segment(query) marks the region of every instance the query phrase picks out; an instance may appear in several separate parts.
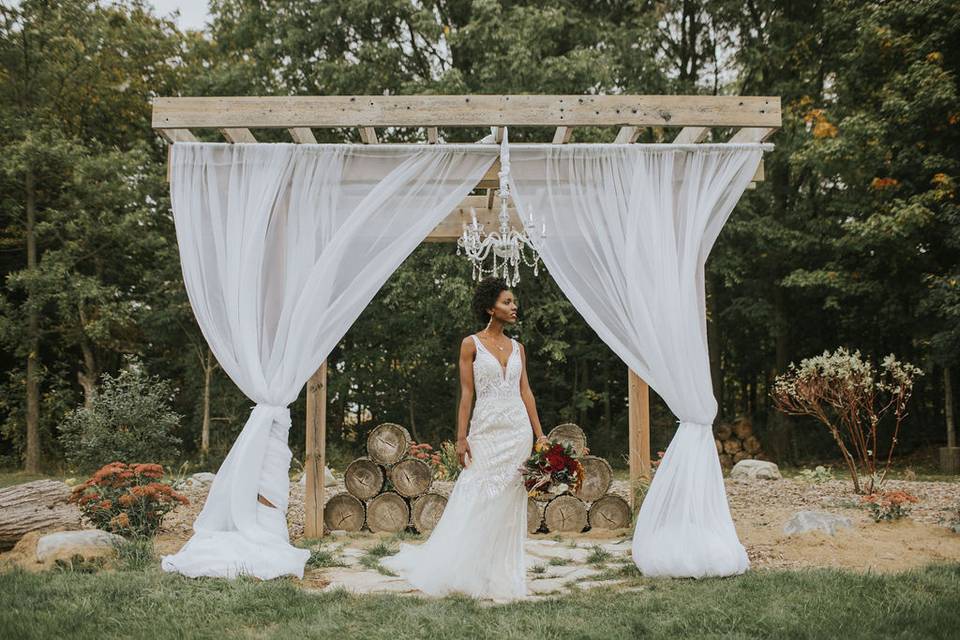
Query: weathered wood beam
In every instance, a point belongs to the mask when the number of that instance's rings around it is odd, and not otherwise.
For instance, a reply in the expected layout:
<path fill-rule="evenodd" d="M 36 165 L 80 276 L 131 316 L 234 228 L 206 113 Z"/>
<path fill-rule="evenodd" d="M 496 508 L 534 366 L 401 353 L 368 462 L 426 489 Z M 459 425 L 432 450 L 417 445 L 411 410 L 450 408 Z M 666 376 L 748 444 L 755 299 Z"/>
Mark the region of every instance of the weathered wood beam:
<path fill-rule="evenodd" d="M 184 142 L 196 142 L 197 138 L 187 129 L 158 129 L 158 133 L 169 143 Z"/>
<path fill-rule="evenodd" d="M 439 136 L 438 131 L 438 127 L 428 127 L 427 132 L 428 144 L 437 144 Z"/>
<path fill-rule="evenodd" d="M 678 134 L 673 141 L 674 144 L 694 144 L 703 142 L 709 134 L 710 130 L 708 127 L 684 127 Z"/>
<path fill-rule="evenodd" d="M 573 129 L 572 127 L 561 126 L 556 129 L 552 142 L 554 144 L 564 144 L 568 143 L 571 137 Z"/>
<path fill-rule="evenodd" d="M 646 382 L 632 369 L 628 369 L 628 426 L 630 490 L 631 505 L 635 513 L 640 508 L 636 501 L 637 488 L 641 480 L 649 482 L 652 478 L 651 470 L 650 439 L 650 413 L 649 388 Z"/>
<path fill-rule="evenodd" d="M 317 141 L 311 129 L 307 127 L 296 127 L 288 129 L 288 132 L 295 143 L 302 144 L 316 144 Z"/>
<path fill-rule="evenodd" d="M 749 143 L 762 142 L 768 139 L 776 130 L 776 128 L 749 127 L 740 129 L 730 138 L 728 142 L 733 143 Z"/>
<path fill-rule="evenodd" d="M 467 197 L 442 221 L 432 230 L 425 239 L 426 242 L 454 242 L 462 234 L 462 225 L 471 223 L 471 207 L 476 211 L 478 222 L 485 225 L 486 229 L 491 230 L 496 228 L 499 223 L 499 198 L 494 198 L 492 205 L 488 206 L 487 195 L 477 195 Z M 515 209 L 511 206 L 508 210 L 511 222 L 516 228 L 521 228 L 522 224 Z"/>
<path fill-rule="evenodd" d="M 361 142 L 365 144 L 377 144 L 379 141 L 374 127 L 360 127 L 360 134 Z"/>
<path fill-rule="evenodd" d="M 304 535 L 308 538 L 318 538 L 323 536 L 324 530 L 323 522 L 325 467 L 326 396 L 327 380 L 327 364 L 325 360 L 307 383 L 306 406 L 305 468 L 306 478 Z"/>
<path fill-rule="evenodd" d="M 492 127 L 492 134 L 494 137 L 494 143 L 499 144 L 503 142 L 504 131 L 503 127 Z"/>
<path fill-rule="evenodd" d="M 409 96 L 180 97 L 176 98 L 155 98 L 153 102 L 153 127 L 166 129 L 219 128 L 364 127 L 396 127 L 551 126 L 633 126 L 781 127 L 780 97 L 722 96 L 565 95 L 418 95 Z"/>
<path fill-rule="evenodd" d="M 639 138 L 639 127 L 633 126 L 626 126 L 620 128 L 613 144 L 632 144 Z"/>
<path fill-rule="evenodd" d="M 229 143 L 254 143 L 258 142 L 249 129 L 245 128 L 221 128 L 220 130 L 222 134 Z"/>

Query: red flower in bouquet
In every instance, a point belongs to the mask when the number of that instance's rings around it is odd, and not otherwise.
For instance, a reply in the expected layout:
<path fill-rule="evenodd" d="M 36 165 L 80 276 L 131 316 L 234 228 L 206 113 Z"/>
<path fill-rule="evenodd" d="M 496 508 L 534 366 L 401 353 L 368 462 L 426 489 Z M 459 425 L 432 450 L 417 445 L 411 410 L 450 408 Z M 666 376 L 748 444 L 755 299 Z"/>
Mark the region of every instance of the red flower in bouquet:
<path fill-rule="evenodd" d="M 567 491 L 577 491 L 582 484 L 583 474 L 583 467 L 577 458 L 577 454 L 571 445 L 558 443 L 537 444 L 531 456 L 520 470 L 524 478 L 526 488 L 530 496 L 534 497 L 544 492 L 563 493 Z"/>

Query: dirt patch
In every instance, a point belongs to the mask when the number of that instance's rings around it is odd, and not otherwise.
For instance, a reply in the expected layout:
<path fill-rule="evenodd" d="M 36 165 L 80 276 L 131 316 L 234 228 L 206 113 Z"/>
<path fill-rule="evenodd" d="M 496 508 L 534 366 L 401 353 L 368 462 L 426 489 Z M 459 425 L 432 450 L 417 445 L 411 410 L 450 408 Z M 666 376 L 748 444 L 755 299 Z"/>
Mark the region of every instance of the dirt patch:
<path fill-rule="evenodd" d="M 960 562 L 960 536 L 943 525 L 960 503 L 960 483 L 890 480 L 885 488 L 906 490 L 920 498 L 909 517 L 901 521 L 876 523 L 859 504 L 848 480 L 834 480 L 816 484 L 797 479 L 766 481 L 748 481 L 725 479 L 728 501 L 738 535 L 748 552 L 752 569 L 776 568 L 839 567 L 857 571 L 894 572 L 939 562 Z M 192 524 L 203 505 L 209 487 L 197 486 L 182 491 L 190 500 L 190 504 L 179 507 L 168 515 L 155 541 L 157 556 L 175 553 L 192 535 Z M 833 536 L 817 532 L 789 536 L 783 533 L 783 525 L 799 510 L 816 510 L 847 516 L 854 522 L 853 528 L 842 530 Z M 0 564 L 11 562 L 35 570 L 44 569 L 35 560 L 36 541 L 43 533 L 35 532 L 28 535 L 11 551 L 0 555 Z M 291 485 L 288 521 L 292 541 L 303 537 L 304 488 L 294 480 Z M 340 547 L 367 549 L 393 536 L 388 534 L 340 533 L 324 538 Z M 595 531 L 573 536 L 537 535 L 533 539 L 577 540 L 581 545 L 629 539 L 633 531 L 626 529 L 617 532 Z M 323 584 L 325 570 L 308 571 L 303 581 L 315 587 Z M 344 490 L 341 483 L 327 488 L 326 498 Z"/>

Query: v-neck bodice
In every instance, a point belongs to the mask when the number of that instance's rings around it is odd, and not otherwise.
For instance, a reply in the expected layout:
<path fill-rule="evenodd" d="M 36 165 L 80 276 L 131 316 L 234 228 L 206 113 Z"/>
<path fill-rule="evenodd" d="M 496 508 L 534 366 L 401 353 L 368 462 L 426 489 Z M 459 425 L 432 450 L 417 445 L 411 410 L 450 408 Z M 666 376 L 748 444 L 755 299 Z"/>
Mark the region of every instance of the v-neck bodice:
<path fill-rule="evenodd" d="M 521 371 L 520 360 L 518 356 L 518 346 L 515 340 L 511 338 L 511 351 L 505 365 L 482 343 L 476 335 L 470 334 L 477 346 L 477 354 L 474 360 L 474 382 L 478 399 L 489 397 L 519 396 L 519 380 Z"/>

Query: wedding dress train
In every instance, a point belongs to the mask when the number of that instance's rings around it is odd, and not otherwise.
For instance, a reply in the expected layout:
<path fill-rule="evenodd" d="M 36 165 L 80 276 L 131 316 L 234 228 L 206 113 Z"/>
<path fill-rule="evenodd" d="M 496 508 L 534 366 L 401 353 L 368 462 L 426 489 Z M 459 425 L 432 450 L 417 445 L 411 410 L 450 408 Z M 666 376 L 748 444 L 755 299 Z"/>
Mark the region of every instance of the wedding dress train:
<path fill-rule="evenodd" d="M 527 593 L 525 574 L 524 543 L 527 533 L 527 496 L 519 470 L 531 452 L 533 442 L 532 427 L 519 391 L 522 364 L 518 344 L 511 338 L 512 349 L 505 366 L 473 335 L 478 350 L 472 366 L 477 399 L 467 439 L 471 453 L 471 462 L 461 473 L 453 488 L 442 516 L 426 542 L 419 545 L 401 543 L 399 553 L 381 560 L 381 565 L 404 578 L 412 585 L 429 595 L 444 595 L 457 592 L 480 598 L 509 599 L 524 597 Z"/>

